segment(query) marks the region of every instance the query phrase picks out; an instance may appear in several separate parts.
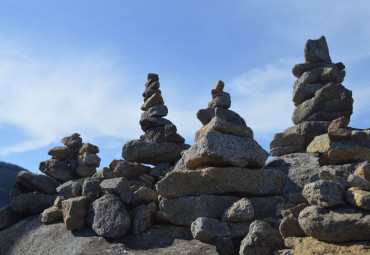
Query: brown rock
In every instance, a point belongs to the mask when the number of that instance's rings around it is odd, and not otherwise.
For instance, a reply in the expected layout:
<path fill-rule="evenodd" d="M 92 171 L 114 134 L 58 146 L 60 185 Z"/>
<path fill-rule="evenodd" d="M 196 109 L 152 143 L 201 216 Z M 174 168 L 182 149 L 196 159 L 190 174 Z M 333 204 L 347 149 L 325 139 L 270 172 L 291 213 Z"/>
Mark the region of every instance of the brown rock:
<path fill-rule="evenodd" d="M 86 152 L 92 153 L 95 154 L 99 153 L 99 148 L 96 146 L 89 143 L 85 143 L 81 148 L 79 151 L 80 156 L 81 155 L 85 153 Z"/>
<path fill-rule="evenodd" d="M 44 223 L 52 223 L 63 219 L 63 213 L 62 209 L 56 206 L 52 206 L 52 207 L 45 209 L 40 215 L 40 221 Z"/>
<path fill-rule="evenodd" d="M 89 207 L 87 198 L 85 197 L 77 197 L 75 198 L 71 198 L 63 201 L 62 203 L 63 219 L 67 230 L 76 230 L 83 229 L 85 226 L 86 219 L 88 211 L 88 207 Z"/>
<path fill-rule="evenodd" d="M 155 105 L 161 104 L 162 106 L 164 103 L 161 93 L 156 93 L 151 96 L 151 97 L 147 99 L 143 105 L 141 106 L 141 110 L 143 111 L 147 111 L 147 110 Z"/>
<path fill-rule="evenodd" d="M 370 191 L 362 190 L 359 188 L 351 187 L 353 188 L 348 189 L 346 193 L 346 200 L 355 206 L 365 210 L 370 210 Z"/>
<path fill-rule="evenodd" d="M 343 128 L 347 127 L 350 121 L 348 117 L 343 116 L 343 117 L 338 118 L 332 121 L 328 129 L 329 133 L 331 131 L 333 131 L 339 128 Z"/>
<path fill-rule="evenodd" d="M 364 162 L 366 163 L 361 164 L 356 170 L 354 173 L 354 175 L 358 176 L 366 180 L 369 180 L 370 182 L 370 164 L 368 162 Z"/>

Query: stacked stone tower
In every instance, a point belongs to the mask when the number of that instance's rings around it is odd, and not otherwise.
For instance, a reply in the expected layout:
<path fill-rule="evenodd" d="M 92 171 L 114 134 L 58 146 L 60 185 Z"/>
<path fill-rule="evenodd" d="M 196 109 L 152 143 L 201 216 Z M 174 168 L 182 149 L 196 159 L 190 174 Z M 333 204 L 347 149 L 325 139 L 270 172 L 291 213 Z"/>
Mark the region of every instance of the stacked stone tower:
<path fill-rule="evenodd" d="M 286 129 L 283 133 L 279 133 L 275 135 L 270 145 L 270 154 L 273 156 L 279 156 L 295 152 L 305 151 L 308 145 L 316 136 L 326 133 L 330 124 L 333 120 L 343 116 L 349 119 L 352 113 L 353 106 L 352 92 L 344 87 L 341 83 L 344 79 L 345 73 L 344 66 L 341 62 L 334 64 L 331 60 L 325 37 L 323 36 L 316 40 L 308 40 L 305 45 L 304 50 L 305 62 L 294 66 L 292 70 L 293 75 L 298 78 L 293 87 L 293 102 L 296 107 L 294 111 L 292 119 L 295 126 Z"/>
<path fill-rule="evenodd" d="M 219 249 L 220 254 L 231 254 L 233 239 L 241 240 L 246 234 L 253 219 L 264 219 L 274 217 L 277 205 L 285 201 L 280 195 L 284 179 L 284 174 L 278 171 L 264 169 L 265 164 L 268 154 L 253 138 L 253 132 L 246 124 L 243 118 L 236 113 L 228 109 L 231 104 L 231 99 L 229 94 L 223 91 L 224 85 L 223 81 L 218 81 L 212 92 L 212 100 L 209 104 L 207 109 L 203 109 L 198 112 L 197 116 L 204 126 L 196 132 L 194 145 L 182 153 L 182 157 L 176 165 L 175 169 L 158 182 L 156 186 L 157 192 L 162 198 L 159 204 L 160 211 L 156 214 L 158 219 L 178 225 L 191 226 L 194 238 L 204 241 L 216 242 Z M 272 251 L 281 246 L 281 238 L 274 239 L 273 235 L 279 236 L 277 232 L 272 230 L 274 234 L 270 237 L 273 241 L 269 244 Z M 220 251 L 226 247 L 230 247 L 226 253 Z"/>
<path fill-rule="evenodd" d="M 164 117 L 168 115 L 168 110 L 164 103 L 161 93 L 158 74 L 149 73 L 147 82 L 145 85 L 146 88 L 143 94 L 144 100 L 144 104 L 140 107 L 143 112 L 140 121 L 141 128 L 146 133 L 141 136 L 139 140 L 133 140 L 128 142 L 123 146 L 122 157 L 129 162 L 135 162 L 156 165 L 163 163 L 175 163 L 181 156 L 181 151 L 186 150 L 190 146 L 184 143 L 184 138 L 177 134 L 176 126 L 170 121 Z"/>

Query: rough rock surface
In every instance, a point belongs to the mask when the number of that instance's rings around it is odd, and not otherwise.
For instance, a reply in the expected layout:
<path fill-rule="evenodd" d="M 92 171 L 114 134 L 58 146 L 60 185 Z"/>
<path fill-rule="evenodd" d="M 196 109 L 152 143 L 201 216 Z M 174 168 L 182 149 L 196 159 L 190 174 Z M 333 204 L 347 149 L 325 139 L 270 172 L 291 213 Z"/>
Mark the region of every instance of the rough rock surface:
<path fill-rule="evenodd" d="M 167 198 L 179 197 L 189 195 L 216 194 L 234 193 L 251 196 L 256 195 L 276 195 L 280 194 L 282 186 L 284 182 L 284 176 L 281 172 L 274 170 L 257 170 L 235 167 L 211 167 L 200 170 L 191 170 L 178 172 L 174 171 L 166 175 L 166 177 L 156 184 L 157 193 Z"/>
<path fill-rule="evenodd" d="M 80 196 L 82 197 L 78 197 L 67 199 L 62 202 L 63 220 L 65 224 L 67 230 L 79 230 L 84 228 L 86 224 L 86 220 L 88 209 L 88 202 L 86 197 Z"/>
<path fill-rule="evenodd" d="M 226 222 L 219 220 L 211 218 L 202 217 L 198 217 L 191 225 L 191 231 L 194 238 L 198 240 L 205 241 L 211 241 L 217 238 L 218 237 L 225 237 L 230 236 L 230 231 L 228 226 Z"/>
<path fill-rule="evenodd" d="M 11 205 L 13 210 L 17 212 L 22 212 L 26 213 L 37 214 L 42 212 L 46 209 L 52 206 L 56 197 L 55 195 L 50 195 L 34 193 L 24 193 L 26 194 L 21 194 L 13 198 Z"/>
<path fill-rule="evenodd" d="M 39 168 L 41 172 L 58 180 L 58 181 L 65 182 L 71 180 L 76 179 L 75 175 L 73 173 L 69 168 L 68 165 L 61 161 L 55 159 L 51 159 L 46 161 L 41 162 Z"/>
<path fill-rule="evenodd" d="M 57 192 L 62 196 L 66 198 L 69 198 L 81 196 L 82 192 L 82 188 L 80 182 L 78 181 L 68 181 L 57 187 Z"/>
<path fill-rule="evenodd" d="M 119 196 L 122 200 L 124 202 L 128 205 L 131 201 L 132 197 L 132 193 L 130 189 L 130 185 L 129 181 L 122 177 L 118 178 L 116 178 L 104 180 L 100 183 L 100 187 L 103 194 L 115 194 Z"/>
<path fill-rule="evenodd" d="M 157 210 L 158 209 L 156 203 L 152 202 L 146 206 L 144 205 L 140 206 L 140 209 L 136 209 L 136 211 L 133 215 L 133 219 L 131 224 L 132 232 L 135 235 L 140 234 L 142 233 L 152 225 L 153 221 L 153 217 Z"/>
<path fill-rule="evenodd" d="M 56 189 L 60 184 L 60 183 L 51 177 L 44 175 L 35 174 L 27 171 L 20 171 L 17 176 L 19 182 L 21 183 L 31 190 L 38 191 L 42 193 L 51 194 L 56 194 Z"/>
<path fill-rule="evenodd" d="M 370 191 L 362 190 L 359 188 L 351 187 L 353 188 L 348 189 L 346 193 L 346 200 L 355 206 L 365 210 L 370 210 Z"/>
<path fill-rule="evenodd" d="M 251 220 L 254 216 L 254 209 L 252 204 L 247 198 L 243 198 L 238 201 L 234 203 L 231 207 L 226 210 L 222 217 L 222 219 L 228 222 L 245 222 Z"/>
<path fill-rule="evenodd" d="M 329 50 L 327 45 L 326 38 L 322 35 L 319 39 L 315 40 L 308 40 L 305 45 L 304 50 L 305 63 L 320 62 L 322 62 L 331 63 L 331 59 L 329 55 Z"/>
<path fill-rule="evenodd" d="M 368 240 L 370 233 L 370 212 L 358 209 L 354 207 L 327 208 L 316 206 L 309 206 L 300 212 L 299 217 L 299 223 L 304 232 L 315 239 L 332 242 L 344 242 Z"/>
<path fill-rule="evenodd" d="M 311 205 L 318 205 L 324 207 L 332 207 L 337 205 L 343 203 L 341 192 L 337 184 L 333 182 L 325 180 L 320 180 L 312 183 L 306 184 L 302 192 L 303 195 Z"/>
<path fill-rule="evenodd" d="M 0 209 L 0 230 L 1 230 L 23 219 L 25 215 L 22 213 L 16 212 L 13 210 L 11 204 Z"/>

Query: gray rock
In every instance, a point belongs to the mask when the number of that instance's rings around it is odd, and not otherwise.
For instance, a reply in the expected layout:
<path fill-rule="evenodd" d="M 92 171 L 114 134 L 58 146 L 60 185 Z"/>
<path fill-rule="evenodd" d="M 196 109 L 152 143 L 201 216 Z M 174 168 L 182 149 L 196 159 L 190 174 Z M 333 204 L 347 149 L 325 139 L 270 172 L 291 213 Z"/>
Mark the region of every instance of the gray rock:
<path fill-rule="evenodd" d="M 0 230 L 1 230 L 10 226 L 22 220 L 25 216 L 23 213 L 14 211 L 11 205 L 9 205 L 2 208 L 0 208 Z"/>
<path fill-rule="evenodd" d="M 29 189 L 33 191 L 37 191 L 48 194 L 57 194 L 56 189 L 60 184 L 60 183 L 51 177 L 44 175 L 34 174 L 28 171 L 20 171 L 17 176 L 19 182 L 21 183 Z"/>
<path fill-rule="evenodd" d="M 79 153 L 81 155 L 82 155 L 86 152 L 90 153 L 95 154 L 99 153 L 99 148 L 95 145 L 88 143 L 86 143 L 80 148 Z"/>
<path fill-rule="evenodd" d="M 299 134 L 295 133 L 278 133 L 276 134 L 275 134 L 273 139 L 271 143 L 270 144 L 270 155 L 273 156 L 279 156 L 295 152 L 305 151 L 305 140 L 303 136 Z"/>
<path fill-rule="evenodd" d="M 364 141 L 362 142 L 355 142 L 353 139 L 352 141 L 353 135 L 352 135 L 350 140 L 337 142 L 331 144 L 325 153 L 321 157 L 320 155 L 320 160 L 321 164 L 326 165 L 345 164 L 357 162 L 370 161 L 370 144 Z"/>
<path fill-rule="evenodd" d="M 255 220 L 250 226 L 248 235 L 243 239 L 240 248 L 239 254 L 244 255 L 270 255 L 276 250 L 282 249 L 284 247 L 284 243 L 282 238 L 277 230 L 271 227 L 270 225 L 263 221 Z"/>
<path fill-rule="evenodd" d="M 142 113 L 142 117 L 163 117 L 167 116 L 168 112 L 168 108 L 164 105 L 154 105 L 154 106 L 150 108 L 146 111 Z"/>
<path fill-rule="evenodd" d="M 164 103 L 163 98 L 161 94 L 161 93 L 156 92 L 158 93 L 155 93 L 145 101 L 145 103 L 141 106 L 141 110 L 143 111 L 147 111 L 150 108 L 156 105 L 163 105 Z"/>
<path fill-rule="evenodd" d="M 230 207 L 226 210 L 222 217 L 223 220 L 229 222 L 245 222 L 251 220 L 254 216 L 254 209 L 252 204 L 247 198 L 243 198 L 238 201 L 237 201 Z"/>
<path fill-rule="evenodd" d="M 150 142 L 172 142 L 180 144 L 185 142 L 185 139 L 177 133 L 177 129 L 175 125 L 171 124 L 167 124 L 167 125 L 159 127 L 150 128 L 146 130 L 145 134 L 140 137 L 140 140 Z"/>
<path fill-rule="evenodd" d="M 137 178 L 142 174 L 148 172 L 150 169 L 150 167 L 141 164 L 136 162 L 132 163 L 122 160 L 112 160 L 109 166 L 109 170 L 110 168 L 113 172 L 115 177 L 123 177 L 127 179 L 128 180 L 133 180 Z"/>
<path fill-rule="evenodd" d="M 283 196 L 285 200 L 289 200 L 289 194 L 301 193 L 305 184 L 318 180 L 318 174 L 321 168 L 319 164 L 319 158 L 313 154 L 305 153 L 294 153 L 278 157 L 273 159 L 267 163 L 266 169 L 272 169 L 280 171 L 286 175 L 285 177 L 283 189 Z"/>
<path fill-rule="evenodd" d="M 68 181 L 57 187 L 57 189 L 56 189 L 59 194 L 65 198 L 69 198 L 81 196 L 82 192 L 82 187 L 80 182 L 78 181 Z"/>
<path fill-rule="evenodd" d="M 68 165 L 61 161 L 54 159 L 49 159 L 51 160 L 44 161 L 40 163 L 39 170 L 45 174 L 54 178 L 62 182 L 66 182 L 70 180 L 76 179 L 76 178 L 71 170 L 68 166 Z"/>
<path fill-rule="evenodd" d="M 161 127 L 168 125 L 173 125 L 173 124 L 170 120 L 160 117 L 141 117 L 140 122 L 139 121 L 142 130 L 145 132 L 149 130 L 150 128 Z"/>
<path fill-rule="evenodd" d="M 345 73 L 344 71 L 339 71 L 338 67 L 333 66 L 335 67 L 321 67 L 310 70 L 306 72 L 298 79 L 296 83 L 299 83 L 307 85 L 310 84 L 326 84 L 332 82 L 338 84 L 338 83 L 342 83 L 344 79 Z"/>
<path fill-rule="evenodd" d="M 146 142 L 138 140 L 132 140 L 123 145 L 122 157 L 126 160 L 130 162 L 137 162 L 141 163 L 157 165 L 161 163 L 173 163 L 178 160 L 181 156 L 181 152 L 189 148 L 190 146 L 186 144 L 180 144 L 165 142 L 161 143 L 151 142 Z"/>
<path fill-rule="evenodd" d="M 103 178 L 98 178 L 94 177 L 96 178 L 86 178 L 83 183 L 82 188 L 82 194 L 83 196 L 98 197 L 100 196 L 100 192 L 101 192 L 100 188 L 100 184 L 103 180 Z"/>
<path fill-rule="evenodd" d="M 299 106 L 301 104 L 305 101 L 315 96 L 316 91 L 317 91 L 325 86 L 325 84 L 317 83 L 306 84 L 297 82 L 294 84 L 293 91 L 293 101 L 295 106 Z"/>
<path fill-rule="evenodd" d="M 92 153 L 88 152 L 84 152 L 83 154 L 78 157 L 78 161 L 80 165 L 84 165 L 91 166 L 99 167 L 100 165 L 100 161 L 101 161 L 100 157 Z"/>
<path fill-rule="evenodd" d="M 213 91 L 217 91 L 217 93 L 215 97 L 213 99 L 208 105 L 209 108 L 215 108 L 217 107 L 226 109 L 230 108 L 231 104 L 231 98 L 229 93 L 217 90 L 213 90 Z"/>
<path fill-rule="evenodd" d="M 191 225 L 191 231 L 194 239 L 195 239 L 203 241 L 211 241 L 217 238 L 218 237 L 225 237 L 230 236 L 230 231 L 228 226 L 226 222 L 219 220 L 216 219 L 203 217 L 198 217 Z"/>
<path fill-rule="evenodd" d="M 304 232 L 301 228 L 298 221 L 299 214 L 303 209 L 307 207 L 307 204 L 298 204 L 300 205 L 284 210 L 282 210 L 282 214 L 283 218 L 280 223 L 279 227 L 279 231 L 282 236 L 284 239 L 288 237 L 303 237 L 307 235 Z"/>
<path fill-rule="evenodd" d="M 146 230 L 152 225 L 153 221 L 153 217 L 155 213 L 156 213 L 158 209 L 156 203 L 152 202 L 146 206 L 144 205 L 134 213 L 132 222 L 131 226 L 133 235 L 137 235 L 142 233 Z"/>
<path fill-rule="evenodd" d="M 152 202 L 157 202 L 158 200 L 158 194 L 153 190 L 149 188 L 145 187 L 141 187 L 133 193 L 132 199 L 131 203 L 135 205 L 142 204 L 146 204 Z"/>
<path fill-rule="evenodd" d="M 315 62 L 322 62 L 331 63 L 331 59 L 329 55 L 329 50 L 327 45 L 326 38 L 322 35 L 319 39 L 313 40 L 308 40 L 305 45 L 304 50 L 305 61 L 306 63 Z"/>
<path fill-rule="evenodd" d="M 245 120 L 238 114 L 235 112 L 231 110 L 226 109 L 217 107 L 218 108 L 212 108 L 202 109 L 197 112 L 197 117 L 201 122 L 204 125 L 208 124 L 211 120 L 212 118 L 216 116 L 226 120 L 227 121 L 234 124 L 247 126 L 246 125 Z"/>
<path fill-rule="evenodd" d="M 250 201 L 254 209 L 254 218 L 257 219 L 273 218 L 275 217 L 275 213 L 278 207 L 278 205 L 285 202 L 284 198 L 280 196 L 264 196 L 262 197 L 250 197 L 248 198 Z"/>
<path fill-rule="evenodd" d="M 357 209 L 356 207 L 351 207 L 327 208 L 316 206 L 310 206 L 302 210 L 299 216 L 299 223 L 304 232 L 315 239 L 332 242 L 344 242 L 368 240 L 370 233 L 370 212 Z"/>
<path fill-rule="evenodd" d="M 370 190 L 370 181 L 367 180 L 353 174 L 350 174 L 348 178 L 348 182 L 353 186 L 366 190 Z"/>
<path fill-rule="evenodd" d="M 354 173 L 354 175 L 358 176 L 366 180 L 370 181 L 370 164 L 367 162 L 363 162 L 365 163 L 360 164 Z"/>
<path fill-rule="evenodd" d="M 107 167 L 103 167 L 103 168 L 96 172 L 92 177 L 97 178 L 109 179 L 114 178 L 113 170 L 112 170 Z"/>
<path fill-rule="evenodd" d="M 216 245 L 218 254 L 223 255 L 232 255 L 236 253 L 234 243 L 232 239 L 233 238 L 228 237 L 216 237 L 211 243 Z"/>
<path fill-rule="evenodd" d="M 26 194 L 21 194 L 17 196 L 12 200 L 11 204 L 13 211 L 34 214 L 38 214 L 42 212 L 47 208 L 51 207 L 53 204 L 56 197 L 55 195 L 50 195 L 35 193 L 24 193 Z"/>
<path fill-rule="evenodd" d="M 318 205 L 324 207 L 332 207 L 343 203 L 341 192 L 337 184 L 330 181 L 320 180 L 312 183 L 306 184 L 302 192 L 303 195 L 311 205 Z"/>
<path fill-rule="evenodd" d="M 334 68 L 336 67 L 341 71 L 345 68 L 344 65 L 340 62 L 336 64 L 332 63 L 316 62 L 312 62 L 314 63 L 303 63 L 297 64 L 292 68 L 292 72 L 295 77 L 300 78 L 303 74 L 304 73 L 310 70 L 321 67 L 327 67 Z M 340 66 L 341 63 L 343 66 Z"/>
<path fill-rule="evenodd" d="M 76 197 L 64 200 L 62 203 L 63 220 L 65 224 L 66 229 L 71 231 L 75 230 L 79 230 L 84 228 L 86 224 L 86 219 L 89 207 L 88 200 L 86 197 L 80 196 L 82 197 Z"/>
<path fill-rule="evenodd" d="M 346 193 L 346 200 L 355 206 L 362 209 L 366 210 L 370 210 L 370 191 L 362 190 L 359 188 L 351 187 L 353 188 L 348 189 Z"/>
<path fill-rule="evenodd" d="M 60 208 L 56 206 L 52 206 L 52 207 L 45 209 L 40 215 L 40 221 L 44 223 L 52 223 L 61 220 L 63 220 L 63 210 Z"/>
<path fill-rule="evenodd" d="M 234 202 L 240 199 L 239 197 L 225 196 L 202 195 L 200 196 L 187 196 L 178 198 L 170 199 L 162 199 L 159 204 L 159 208 L 165 219 L 173 224 L 177 225 L 190 226 L 193 221 L 200 217 L 217 218 L 221 218 L 225 210 L 231 206 Z"/>
<path fill-rule="evenodd" d="M 77 175 L 79 175 L 81 177 L 89 177 L 93 176 L 96 172 L 96 166 L 92 165 L 79 165 L 76 170 Z M 99 159 L 100 161 L 100 158 Z"/>
<path fill-rule="evenodd" d="M 267 158 L 269 154 L 252 138 L 240 137 L 220 133 L 213 130 L 199 140 L 189 149 L 183 153 L 184 162 L 188 168 L 193 169 L 206 166 L 223 166 L 227 165 L 244 167 L 255 168 L 259 168 L 264 167 Z"/>
<path fill-rule="evenodd" d="M 130 226 L 130 217 L 121 199 L 113 194 L 107 194 L 96 200 L 91 204 L 88 215 L 88 221 L 91 226 L 96 233 L 101 236 L 105 237 L 116 238 L 114 239 L 122 238 L 127 232 Z"/>
<path fill-rule="evenodd" d="M 252 221 L 248 221 L 250 222 L 234 223 L 228 223 L 228 225 L 230 232 L 230 237 L 238 239 L 242 239 L 248 234 L 250 225 L 251 225 Z"/>
<path fill-rule="evenodd" d="M 324 121 L 306 121 L 292 127 L 288 128 L 283 132 L 286 134 L 295 133 L 301 135 L 305 140 L 305 147 L 309 146 L 308 145 L 315 137 L 328 132 L 328 128 L 330 124 L 330 122 Z"/>
<path fill-rule="evenodd" d="M 144 98 L 144 102 L 150 98 L 150 97 L 156 93 L 157 93 L 161 94 L 161 91 L 159 89 L 155 88 L 154 89 L 155 85 L 155 83 L 153 88 L 152 86 L 150 86 L 146 87 L 146 88 L 142 95 Z"/>
<path fill-rule="evenodd" d="M 170 198 L 191 195 L 214 194 L 224 194 L 231 193 L 250 196 L 255 195 L 275 195 L 280 194 L 284 180 L 284 174 L 278 171 L 270 170 L 256 170 L 234 167 L 210 167 L 200 170 L 174 171 L 166 175 L 167 176 L 157 183 L 156 188 L 158 194 L 164 197 Z"/>
<path fill-rule="evenodd" d="M 296 108 L 295 108 L 292 119 L 295 125 L 306 121 L 331 121 L 339 117 L 344 116 L 350 118 L 352 112 L 353 106 L 352 92 L 340 84 L 329 83 L 321 89 L 316 92 L 314 97 L 308 100 L 307 100 Z"/>
<path fill-rule="evenodd" d="M 82 144 L 82 139 L 78 133 L 73 133 L 71 136 L 63 138 L 62 141 L 62 143 L 72 149 L 75 149 L 79 148 Z"/>
<path fill-rule="evenodd" d="M 73 150 L 66 146 L 57 146 L 59 147 L 55 147 L 49 150 L 48 155 L 52 156 L 52 157 L 60 160 L 64 160 L 68 158 L 73 151 Z"/>
<path fill-rule="evenodd" d="M 128 180 L 122 177 L 118 178 L 116 178 L 104 180 L 100 183 L 100 187 L 103 194 L 115 194 L 119 196 L 126 204 L 130 204 L 132 197 L 132 193 L 130 189 L 130 184 Z"/>

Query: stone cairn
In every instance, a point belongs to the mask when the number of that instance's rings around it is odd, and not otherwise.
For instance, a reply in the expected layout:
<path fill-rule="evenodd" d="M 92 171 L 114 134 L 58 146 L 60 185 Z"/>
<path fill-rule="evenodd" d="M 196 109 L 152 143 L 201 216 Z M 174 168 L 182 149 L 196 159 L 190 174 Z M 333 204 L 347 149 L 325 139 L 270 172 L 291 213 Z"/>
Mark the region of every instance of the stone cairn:
<path fill-rule="evenodd" d="M 332 120 L 344 116 L 350 119 L 352 112 L 353 106 L 352 92 L 341 85 L 345 76 L 345 67 L 341 62 L 334 64 L 331 60 L 326 40 L 324 36 L 316 40 L 308 40 L 305 45 L 304 52 L 305 62 L 294 66 L 292 70 L 293 75 L 298 78 L 293 87 L 293 102 L 296 107 L 294 111 L 292 119 L 295 126 L 288 128 L 282 133 L 275 134 L 274 138 L 270 144 L 270 154 L 273 156 L 279 156 L 295 152 L 304 152 L 311 141 L 317 136 L 328 132 L 328 128 Z"/>
<path fill-rule="evenodd" d="M 230 110 L 231 100 L 230 95 L 223 91 L 224 85 L 223 81 L 218 81 L 212 92 L 212 99 L 207 108 L 198 111 L 197 116 L 204 126 L 196 132 L 194 145 L 184 152 L 173 170 L 157 183 L 156 189 L 161 198 L 156 219 L 178 225 L 190 227 L 194 238 L 205 242 L 215 243 L 220 254 L 231 254 L 235 251 L 234 242 L 239 242 L 243 239 L 239 254 L 258 254 L 259 249 L 263 249 L 269 254 L 283 246 L 282 239 L 278 231 L 269 225 L 266 221 L 272 224 L 276 223 L 275 212 L 278 204 L 285 201 L 280 195 L 285 175 L 279 171 L 263 169 L 268 155 L 253 138 L 253 132 L 246 124 L 243 118 L 236 113 Z M 254 238 L 256 234 L 258 238 Z"/>
<path fill-rule="evenodd" d="M 66 146 L 59 146 L 52 149 L 47 153 L 53 158 L 40 163 L 40 171 L 46 175 L 38 174 L 34 174 L 28 171 L 22 171 L 18 173 L 18 179 L 11 193 L 12 204 L 0 210 L 0 229 L 15 223 L 27 216 L 42 213 L 40 217 L 42 222 L 52 222 L 63 218 L 62 207 L 62 201 L 69 198 L 77 196 L 81 196 L 81 187 L 86 177 L 91 177 L 96 171 L 96 167 L 100 166 L 100 158 L 96 155 L 99 151 L 98 147 L 89 143 L 83 144 L 79 134 L 75 133 L 70 136 L 62 139 L 62 143 Z"/>

